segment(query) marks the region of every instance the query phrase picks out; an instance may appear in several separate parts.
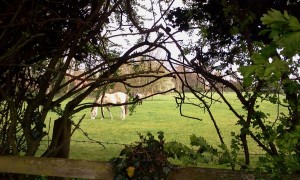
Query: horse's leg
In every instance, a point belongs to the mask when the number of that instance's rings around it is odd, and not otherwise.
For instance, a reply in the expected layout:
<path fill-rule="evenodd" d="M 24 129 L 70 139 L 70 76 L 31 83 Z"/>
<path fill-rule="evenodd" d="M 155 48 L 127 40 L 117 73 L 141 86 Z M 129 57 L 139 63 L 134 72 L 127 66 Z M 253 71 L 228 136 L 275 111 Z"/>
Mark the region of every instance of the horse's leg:
<path fill-rule="evenodd" d="M 112 113 L 111 112 L 108 106 L 106 107 L 109 113 L 111 119 L 113 119 Z"/>
<path fill-rule="evenodd" d="M 93 107 L 91 113 L 91 119 L 95 119 L 97 115 L 98 107 Z"/>
<path fill-rule="evenodd" d="M 125 107 L 124 106 L 120 106 L 121 108 L 121 119 L 124 120 L 125 120 Z"/>
<path fill-rule="evenodd" d="M 102 115 L 101 120 L 105 119 L 104 118 L 104 116 L 103 107 L 101 107 L 101 117 Z"/>

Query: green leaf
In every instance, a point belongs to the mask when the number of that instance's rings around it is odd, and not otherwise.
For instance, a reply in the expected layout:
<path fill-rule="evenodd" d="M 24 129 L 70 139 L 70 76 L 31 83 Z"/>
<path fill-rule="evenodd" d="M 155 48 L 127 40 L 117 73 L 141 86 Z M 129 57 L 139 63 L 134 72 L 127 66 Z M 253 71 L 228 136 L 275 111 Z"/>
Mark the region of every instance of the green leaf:
<path fill-rule="evenodd" d="M 299 31 L 300 29 L 300 24 L 297 18 L 293 16 L 291 16 L 289 23 L 290 29 L 293 31 Z"/>
<path fill-rule="evenodd" d="M 229 155 L 227 154 L 229 153 L 224 153 L 220 156 L 219 161 L 219 163 L 222 164 L 227 164 L 231 162 L 231 159 Z"/>
<path fill-rule="evenodd" d="M 249 66 L 241 66 L 239 69 L 239 70 L 243 76 L 244 78 L 248 78 L 253 75 L 254 75 L 256 70 L 258 66 L 256 65 L 253 65 Z"/>
<path fill-rule="evenodd" d="M 269 79 L 274 72 L 276 72 L 276 67 L 274 66 L 270 66 L 266 68 L 263 76 L 268 79 Z"/>
<path fill-rule="evenodd" d="M 258 66 L 255 71 L 255 73 L 260 79 L 264 79 L 264 77 L 265 67 L 261 66 Z"/>
<path fill-rule="evenodd" d="M 285 18 L 289 20 L 291 18 L 287 12 L 288 11 L 284 11 L 284 14 L 283 14 Z"/>
<path fill-rule="evenodd" d="M 192 134 L 190 137 L 191 146 L 192 145 L 199 146 L 198 143 L 197 138 L 195 134 Z"/>
<path fill-rule="evenodd" d="M 252 85 L 253 81 L 253 78 L 251 77 L 246 77 L 248 78 L 244 78 L 243 81 L 243 85 L 244 87 L 248 87 Z"/>
<path fill-rule="evenodd" d="M 205 146 L 207 145 L 207 144 L 204 138 L 202 137 L 196 137 L 194 134 L 190 136 L 191 145 L 194 146 L 202 146 L 200 147 Z"/>
<path fill-rule="evenodd" d="M 296 32 L 293 32 L 286 34 L 280 38 L 278 39 L 277 44 L 285 49 L 281 52 L 285 55 L 289 57 L 291 57 L 295 54 L 300 52 L 300 31 Z"/>
<path fill-rule="evenodd" d="M 260 31 L 259 34 L 260 35 L 264 35 L 270 32 L 272 30 L 266 29 L 264 29 Z"/>
<path fill-rule="evenodd" d="M 274 9 L 270 9 L 272 10 L 268 11 L 268 14 L 264 14 L 262 18 L 261 19 L 261 20 L 263 24 L 276 29 L 279 29 L 286 24 L 287 24 L 287 22 L 285 18 L 281 13 L 280 11 Z"/>
<path fill-rule="evenodd" d="M 224 144 L 220 144 L 219 146 L 222 150 L 227 151 L 228 151 L 228 149 L 226 145 Z"/>
<path fill-rule="evenodd" d="M 274 38 L 278 37 L 281 31 L 277 30 L 272 30 L 269 35 L 270 40 L 271 39 L 275 39 Z"/>
<path fill-rule="evenodd" d="M 262 57 L 263 59 L 264 57 L 264 63 L 261 64 L 268 64 L 268 59 L 273 56 L 277 54 L 277 45 L 275 43 L 271 43 L 271 44 L 264 47 L 260 52 L 260 53 Z"/>
<path fill-rule="evenodd" d="M 283 48 L 283 52 L 282 50 L 283 55 L 288 56 L 286 57 L 291 57 L 300 52 L 300 24 L 297 18 L 293 16 L 290 16 L 285 10 L 283 14 L 279 11 L 272 9 L 267 13 L 269 14 L 264 14 L 262 18 L 261 19 L 263 24 L 272 29 L 262 31 L 261 33 L 266 33 L 264 32 L 270 31 L 269 37 L 273 39 L 273 40 L 277 45 L 278 46 Z M 259 57 L 253 57 L 254 61 L 259 59 Z"/>
<path fill-rule="evenodd" d="M 282 74 L 280 71 L 277 71 L 275 72 L 273 78 L 274 76 L 275 80 L 279 80 L 281 78 Z"/>
<path fill-rule="evenodd" d="M 163 131 L 159 131 L 158 134 L 158 138 L 159 140 L 163 140 L 164 138 L 164 132 Z"/>
<path fill-rule="evenodd" d="M 264 54 L 254 53 L 251 57 L 253 61 L 254 64 L 257 65 L 262 65 L 268 63 L 268 62 L 267 58 L 262 55 Z"/>
<path fill-rule="evenodd" d="M 132 151 L 132 147 L 131 147 L 127 145 L 125 145 L 125 148 L 120 152 L 120 156 L 124 156 L 122 155 L 128 156 Z"/>

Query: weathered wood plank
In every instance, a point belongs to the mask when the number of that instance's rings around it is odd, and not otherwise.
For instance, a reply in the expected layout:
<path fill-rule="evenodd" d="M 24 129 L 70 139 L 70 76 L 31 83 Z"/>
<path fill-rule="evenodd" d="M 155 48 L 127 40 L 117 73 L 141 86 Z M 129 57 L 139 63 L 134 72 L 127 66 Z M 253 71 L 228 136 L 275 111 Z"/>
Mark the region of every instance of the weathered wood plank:
<path fill-rule="evenodd" d="M 113 178 L 112 166 L 106 162 L 93 161 L 81 160 L 63 159 L 53 158 L 27 157 L 4 156 L 0 157 L 0 172 L 12 173 L 25 174 L 47 176 L 53 176 L 74 178 L 95 179 L 103 179 L 108 180 Z"/>
<path fill-rule="evenodd" d="M 108 180 L 113 179 L 112 165 L 107 162 L 80 160 L 65 159 L 53 158 L 29 157 L 9 156 L 0 156 L 0 172 L 9 173 L 25 174 L 47 176 L 53 176 L 70 178 L 93 179 L 103 179 Z M 193 167 L 188 167 L 171 172 L 170 177 L 169 175 L 168 180 L 196 180 L 200 179 L 215 180 L 224 180 L 222 179 L 239 180 L 244 179 L 251 180 L 255 179 L 255 175 L 239 171 L 234 171 L 222 169 L 201 168 Z M 284 179 L 299 180 L 299 174 L 289 175 Z M 268 179 L 267 173 L 266 174 L 259 176 L 264 179 Z"/>

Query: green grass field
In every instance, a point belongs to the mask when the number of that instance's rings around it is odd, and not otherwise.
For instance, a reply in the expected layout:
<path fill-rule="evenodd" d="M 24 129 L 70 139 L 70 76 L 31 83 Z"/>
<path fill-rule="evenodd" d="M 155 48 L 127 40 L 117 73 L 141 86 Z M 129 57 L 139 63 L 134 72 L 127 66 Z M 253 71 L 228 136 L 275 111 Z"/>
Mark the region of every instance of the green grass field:
<path fill-rule="evenodd" d="M 75 132 L 72 138 L 70 159 L 82 159 L 107 161 L 111 158 L 119 155 L 120 151 L 124 148 L 124 144 L 132 144 L 139 139 L 137 132 L 144 134 L 150 132 L 156 136 L 158 131 L 164 131 L 166 141 L 175 141 L 180 142 L 186 145 L 190 143 L 189 139 L 190 135 L 202 136 L 212 145 L 216 147 L 220 144 L 217 134 L 209 117 L 208 113 L 198 108 L 190 106 L 183 107 L 185 113 L 190 116 L 194 116 L 202 119 L 202 121 L 181 117 L 174 99 L 175 94 L 169 94 L 167 95 L 158 95 L 152 98 L 145 100 L 142 105 L 138 105 L 132 115 L 126 117 L 126 120 L 122 121 L 120 118 L 120 107 L 111 107 L 114 119 L 109 119 L 107 111 L 105 110 L 106 119 L 100 121 L 99 113 L 95 120 L 90 119 L 90 109 L 83 110 L 75 116 L 74 121 L 77 122 L 85 113 L 86 115 L 80 126 L 88 135 L 92 139 L 103 143 L 105 148 L 97 143 L 93 143 L 79 130 Z M 231 136 L 231 132 L 239 132 L 239 127 L 235 126 L 237 119 L 223 103 L 215 103 L 212 109 L 226 143 L 230 146 Z M 262 104 L 263 111 L 271 114 L 271 121 L 276 115 L 276 106 L 266 103 Z M 233 93 L 225 93 L 228 98 L 238 110 L 239 112 L 243 112 L 242 108 L 237 99 Z M 251 154 L 260 154 L 261 150 L 250 141 Z M 94 99 L 87 99 L 86 102 L 92 102 Z M 51 119 L 56 119 L 53 113 Z M 45 146 L 40 149 L 46 148 Z"/>

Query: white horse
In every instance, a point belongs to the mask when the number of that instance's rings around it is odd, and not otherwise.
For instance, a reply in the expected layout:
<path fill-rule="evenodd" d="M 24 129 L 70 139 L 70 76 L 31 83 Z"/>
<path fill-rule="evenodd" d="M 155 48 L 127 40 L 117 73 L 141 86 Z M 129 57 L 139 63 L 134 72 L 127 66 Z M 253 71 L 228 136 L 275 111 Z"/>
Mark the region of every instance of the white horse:
<path fill-rule="evenodd" d="M 121 119 L 124 120 L 125 118 L 126 113 L 127 115 L 128 109 L 127 104 L 123 104 L 126 103 L 127 103 L 129 98 L 128 95 L 122 92 L 117 92 L 112 94 L 106 93 L 102 96 L 102 94 L 98 99 L 97 97 L 94 103 L 97 103 L 101 105 L 105 105 L 109 113 L 111 119 L 113 119 L 113 117 L 109 108 L 110 105 L 115 105 L 122 104 L 124 105 L 120 105 L 121 109 Z M 93 106 L 91 112 L 91 119 L 95 119 L 98 113 L 98 106 Z M 102 119 L 104 118 L 103 111 L 103 106 L 101 106 L 101 111 Z"/>

